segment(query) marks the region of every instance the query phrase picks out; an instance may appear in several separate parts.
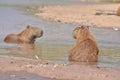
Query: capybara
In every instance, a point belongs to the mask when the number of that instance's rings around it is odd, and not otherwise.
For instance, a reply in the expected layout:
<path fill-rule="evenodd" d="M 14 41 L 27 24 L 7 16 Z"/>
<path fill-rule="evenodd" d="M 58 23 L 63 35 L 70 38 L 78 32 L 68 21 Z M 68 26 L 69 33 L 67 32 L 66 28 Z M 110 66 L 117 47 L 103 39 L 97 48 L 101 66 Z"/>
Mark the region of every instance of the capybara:
<path fill-rule="evenodd" d="M 98 58 L 98 53 L 99 51 L 96 41 L 90 32 L 88 27 L 86 26 L 82 26 L 75 28 L 73 32 L 73 36 L 75 40 L 76 38 L 76 44 L 69 52 L 69 61 L 80 62 L 97 62 Z"/>
<path fill-rule="evenodd" d="M 9 34 L 5 37 L 4 42 L 9 43 L 15 43 L 20 44 L 24 43 L 33 44 L 35 41 L 35 39 L 41 37 L 43 35 L 43 31 L 40 29 L 39 28 L 28 25 L 25 30 L 24 29 L 21 33 L 17 34 Z"/>

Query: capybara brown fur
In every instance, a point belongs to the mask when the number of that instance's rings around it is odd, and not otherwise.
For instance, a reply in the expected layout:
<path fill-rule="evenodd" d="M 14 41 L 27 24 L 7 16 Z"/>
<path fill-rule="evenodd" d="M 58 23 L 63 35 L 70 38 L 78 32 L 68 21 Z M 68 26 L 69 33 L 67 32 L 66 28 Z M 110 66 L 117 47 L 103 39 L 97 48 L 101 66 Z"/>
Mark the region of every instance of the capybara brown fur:
<path fill-rule="evenodd" d="M 120 5 L 117 10 L 117 16 L 120 16 Z"/>
<path fill-rule="evenodd" d="M 75 40 L 76 38 L 76 44 L 69 52 L 69 61 L 80 62 L 97 62 L 98 58 L 98 53 L 99 51 L 96 41 L 90 32 L 88 27 L 86 26 L 82 26 L 75 28 L 73 32 L 73 36 Z"/>
<path fill-rule="evenodd" d="M 9 34 L 5 37 L 4 42 L 9 43 L 15 43 L 20 44 L 24 43 L 33 44 L 35 41 L 35 39 L 41 37 L 43 35 L 43 31 L 40 29 L 39 28 L 28 25 L 25 30 L 24 29 L 21 33 L 17 34 Z"/>

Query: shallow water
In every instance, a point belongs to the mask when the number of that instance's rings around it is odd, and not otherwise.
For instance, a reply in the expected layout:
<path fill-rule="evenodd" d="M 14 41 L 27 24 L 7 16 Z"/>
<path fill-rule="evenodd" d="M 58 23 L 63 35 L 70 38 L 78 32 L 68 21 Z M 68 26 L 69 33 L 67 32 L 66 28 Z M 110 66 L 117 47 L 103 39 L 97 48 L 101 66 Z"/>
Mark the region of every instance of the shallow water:
<path fill-rule="evenodd" d="M 68 52 L 71 47 L 75 44 L 75 40 L 73 39 L 71 35 L 73 30 L 76 26 L 69 24 L 64 24 L 55 22 L 47 21 L 37 18 L 32 15 L 26 15 L 30 13 L 25 10 L 27 9 L 23 9 L 19 6 L 6 6 L 5 3 L 6 4 L 8 0 L 2 1 L 4 0 L 1 0 L 0 3 L 4 2 L 4 5 L 0 7 L 0 40 L 0 54 L 3 55 L 8 55 L 17 56 L 21 57 L 34 58 L 38 57 L 40 59 L 57 61 L 61 61 L 68 62 Z M 106 67 L 119 68 L 120 70 L 120 44 L 120 39 L 119 34 L 120 36 L 120 31 L 116 31 L 112 29 L 100 28 L 90 28 L 91 31 L 97 40 L 100 50 L 99 56 L 99 60 L 97 65 L 101 67 Z M 43 37 L 40 38 L 36 40 L 34 49 L 30 49 L 26 47 L 22 48 L 20 45 L 14 44 L 7 44 L 3 42 L 4 37 L 8 34 L 11 33 L 18 33 L 22 31 L 28 25 L 33 25 L 43 29 L 44 33 Z M 15 3 L 9 2 L 7 3 L 12 4 L 17 4 Z M 20 6 L 22 4 L 21 2 Z M 14 0 L 16 1 L 18 0 Z"/>
<path fill-rule="evenodd" d="M 18 6 L 32 6 L 30 5 L 35 6 L 37 6 L 42 5 L 40 6 L 49 5 L 71 5 L 76 4 L 74 5 L 78 4 L 77 5 L 79 4 L 81 5 L 84 4 L 82 5 L 89 4 L 100 4 L 109 3 L 107 2 L 84 2 L 81 0 L 0 0 L 0 5 L 4 5 L 13 6 L 13 5 Z"/>

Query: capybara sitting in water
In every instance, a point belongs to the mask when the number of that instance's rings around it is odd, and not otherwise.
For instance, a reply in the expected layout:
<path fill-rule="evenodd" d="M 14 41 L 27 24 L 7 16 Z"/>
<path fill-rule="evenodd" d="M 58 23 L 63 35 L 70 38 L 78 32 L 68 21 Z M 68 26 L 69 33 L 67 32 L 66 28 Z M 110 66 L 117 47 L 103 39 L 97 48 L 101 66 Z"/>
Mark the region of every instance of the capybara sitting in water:
<path fill-rule="evenodd" d="M 8 43 L 15 43 L 20 44 L 24 43 L 33 44 L 35 41 L 35 39 L 41 37 L 43 35 L 43 31 L 40 29 L 39 28 L 28 25 L 25 30 L 24 29 L 21 33 L 17 34 L 9 34 L 5 37 L 4 41 Z"/>
<path fill-rule="evenodd" d="M 120 5 L 117 10 L 117 15 L 120 16 Z"/>
<path fill-rule="evenodd" d="M 96 41 L 90 32 L 88 27 L 86 26 L 80 26 L 82 27 L 78 27 L 74 29 L 73 34 L 74 39 L 76 39 L 76 44 L 69 52 L 69 61 L 82 62 L 97 62 L 98 58 L 98 53 L 99 51 Z"/>

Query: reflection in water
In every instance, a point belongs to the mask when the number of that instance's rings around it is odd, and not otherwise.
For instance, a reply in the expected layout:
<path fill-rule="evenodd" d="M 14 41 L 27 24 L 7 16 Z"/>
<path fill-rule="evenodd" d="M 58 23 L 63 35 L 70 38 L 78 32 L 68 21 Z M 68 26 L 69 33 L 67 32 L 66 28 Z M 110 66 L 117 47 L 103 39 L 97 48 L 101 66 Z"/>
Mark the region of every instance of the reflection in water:
<path fill-rule="evenodd" d="M 17 49 L 19 52 L 20 50 L 20 53 L 27 56 L 28 55 L 29 57 L 29 55 L 33 56 L 34 53 L 34 55 L 37 54 L 33 52 L 35 51 L 34 48 L 35 50 L 35 45 L 33 44 L 20 44 Z"/>
<path fill-rule="evenodd" d="M 67 58 L 68 54 L 68 50 L 69 50 L 71 46 L 70 45 L 62 44 L 64 45 L 58 44 L 42 44 L 28 45 L 30 44 L 19 45 L 15 44 L 17 45 L 13 44 L 15 45 L 11 44 L 7 44 L 2 48 L 0 48 L 0 51 L 3 51 L 1 52 L 0 53 L 2 55 L 8 55 L 17 56 L 31 58 L 36 58 L 37 55 L 39 59 L 48 60 L 63 61 L 67 62 L 68 61 Z"/>
<path fill-rule="evenodd" d="M 35 58 L 35 56 L 37 56 L 39 54 L 40 57 L 41 51 L 41 47 L 39 47 L 39 53 L 37 50 L 37 49 L 33 43 L 33 45 L 31 44 L 20 44 L 22 45 L 14 44 L 6 44 L 6 46 L 1 49 L 0 50 L 2 50 L 2 52 L 0 54 L 7 55 L 19 56 L 24 57 L 31 58 Z M 5 50 L 5 54 L 4 52 Z"/>
<path fill-rule="evenodd" d="M 42 47 L 42 57 L 40 58 L 48 60 L 62 61 L 68 62 L 68 56 L 67 58 L 68 54 L 68 50 L 69 50 L 71 46 L 66 44 L 43 44 Z"/>

